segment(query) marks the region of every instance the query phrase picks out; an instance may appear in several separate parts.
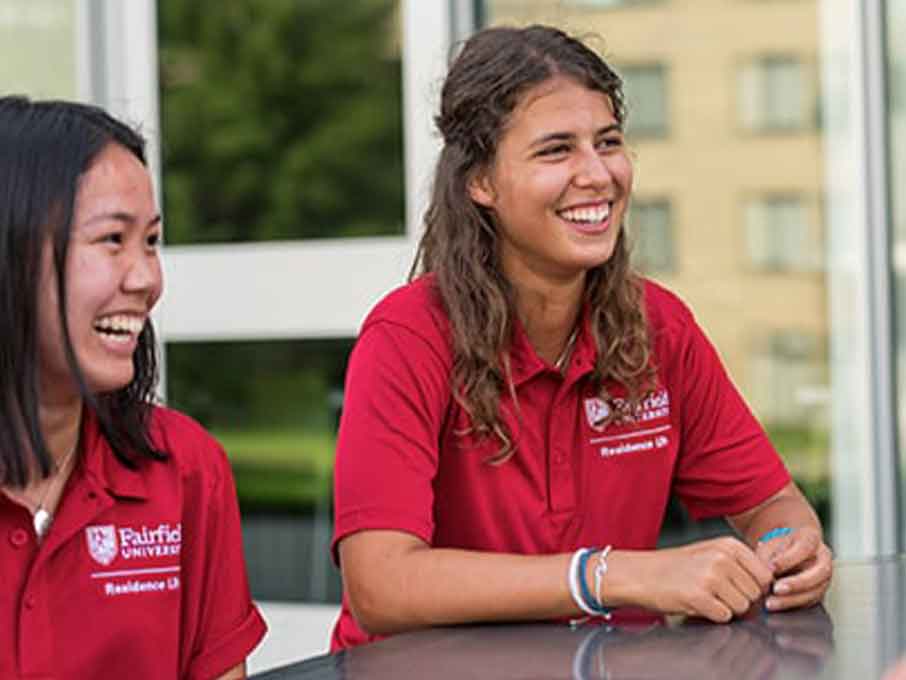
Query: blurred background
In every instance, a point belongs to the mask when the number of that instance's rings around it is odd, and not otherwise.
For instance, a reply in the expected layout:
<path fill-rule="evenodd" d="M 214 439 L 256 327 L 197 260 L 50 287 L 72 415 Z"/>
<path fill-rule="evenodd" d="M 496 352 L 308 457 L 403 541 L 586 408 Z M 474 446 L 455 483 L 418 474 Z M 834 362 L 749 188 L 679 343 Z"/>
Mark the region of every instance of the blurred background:
<path fill-rule="evenodd" d="M 906 536 L 902 395 L 906 389 L 906 200 L 906 47 L 893 36 L 906 34 L 906 0 L 348 0 L 341 4 L 327 0 L 0 0 L 0 86 L 4 92 L 95 101 L 140 126 L 148 138 L 166 223 L 166 294 L 156 317 L 164 344 L 166 401 L 199 420 L 223 442 L 232 461 L 240 498 L 252 590 L 281 630 L 314 630 L 313 654 L 323 648 L 341 588 L 329 556 L 333 451 L 347 357 L 364 314 L 384 293 L 403 282 L 413 253 L 438 143 L 430 124 L 448 55 L 457 43 L 482 25 L 552 23 L 589 40 L 623 75 L 629 98 L 629 136 L 638 182 L 628 222 L 638 268 L 679 293 L 692 307 L 748 401 L 819 513 L 838 557 L 863 558 L 902 552 Z M 661 540 L 666 545 L 727 530 L 721 522 L 694 525 L 674 502 Z M 290 659 L 305 655 L 297 644 Z"/>

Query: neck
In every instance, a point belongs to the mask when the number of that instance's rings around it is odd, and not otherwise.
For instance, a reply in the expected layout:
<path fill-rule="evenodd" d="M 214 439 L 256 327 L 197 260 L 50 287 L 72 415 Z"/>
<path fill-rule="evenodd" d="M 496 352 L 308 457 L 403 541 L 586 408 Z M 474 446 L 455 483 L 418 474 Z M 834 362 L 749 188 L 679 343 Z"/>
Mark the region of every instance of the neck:
<path fill-rule="evenodd" d="M 530 342 L 539 356 L 552 364 L 561 356 L 576 325 L 580 313 L 584 288 L 584 276 L 570 280 L 556 283 L 538 281 L 526 283 L 513 283 L 516 294 L 516 311 Z"/>
<path fill-rule="evenodd" d="M 74 397 L 67 400 L 50 404 L 42 402 L 39 408 L 39 415 L 43 437 L 53 460 L 57 465 L 74 450 L 79 438 L 82 412 L 82 397 Z"/>

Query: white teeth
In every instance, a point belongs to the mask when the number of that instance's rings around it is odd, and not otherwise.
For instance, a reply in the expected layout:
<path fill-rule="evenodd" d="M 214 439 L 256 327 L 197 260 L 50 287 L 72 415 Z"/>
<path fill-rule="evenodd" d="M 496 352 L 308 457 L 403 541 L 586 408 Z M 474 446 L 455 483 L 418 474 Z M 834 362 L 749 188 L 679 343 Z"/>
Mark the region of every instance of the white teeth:
<path fill-rule="evenodd" d="M 561 217 L 569 221 L 587 223 L 598 223 L 603 221 L 609 217 L 610 213 L 610 204 L 606 204 L 593 208 L 579 208 L 563 210 L 559 213 Z"/>
<path fill-rule="evenodd" d="M 112 315 L 98 318 L 94 324 L 95 329 L 107 333 L 112 332 L 118 334 L 122 334 L 124 340 L 133 335 L 138 335 L 141 331 L 144 325 L 145 319 L 141 317 L 130 315 Z"/>

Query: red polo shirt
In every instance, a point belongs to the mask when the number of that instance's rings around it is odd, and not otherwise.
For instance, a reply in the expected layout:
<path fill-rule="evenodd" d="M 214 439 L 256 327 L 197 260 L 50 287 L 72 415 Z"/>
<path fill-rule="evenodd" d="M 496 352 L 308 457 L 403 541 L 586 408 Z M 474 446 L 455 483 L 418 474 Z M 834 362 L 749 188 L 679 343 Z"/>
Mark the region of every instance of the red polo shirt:
<path fill-rule="evenodd" d="M 654 549 L 672 487 L 695 518 L 741 513 L 769 498 L 791 479 L 768 439 L 728 377 L 715 351 L 680 299 L 650 281 L 645 288 L 647 315 L 660 384 L 630 422 L 602 429 L 599 423 L 608 408 L 595 395 L 589 378 L 596 355 L 587 315 L 564 377 L 538 356 L 517 324 L 510 355 L 521 418 L 508 394 L 501 398 L 501 414 L 514 438 L 517 453 L 502 466 L 485 463 L 499 443 L 458 434 L 469 429 L 468 415 L 450 395 L 452 360 L 448 319 L 429 275 L 390 294 L 369 314 L 350 359 L 335 470 L 335 547 L 346 535 L 366 529 L 392 529 L 411 533 L 433 546 L 525 554 L 546 554 L 572 551 L 582 546 L 612 544 L 615 549 Z M 345 602 L 331 640 L 333 650 L 376 639 L 360 631 Z"/>
<path fill-rule="evenodd" d="M 68 678 L 191 679 L 214 678 L 244 660 L 265 634 L 266 626 L 250 598 L 244 562 L 238 510 L 231 470 L 222 449 L 196 422 L 176 412 L 157 407 L 152 415 L 151 432 L 156 445 L 171 455 L 166 462 L 145 461 L 136 471 L 119 464 L 98 429 L 96 418 L 86 409 L 83 421 L 80 461 L 68 482 L 54 522 L 42 545 L 37 545 L 29 513 L 0 493 L 0 631 L 0 674 L 1 678 L 60 679 Z"/>

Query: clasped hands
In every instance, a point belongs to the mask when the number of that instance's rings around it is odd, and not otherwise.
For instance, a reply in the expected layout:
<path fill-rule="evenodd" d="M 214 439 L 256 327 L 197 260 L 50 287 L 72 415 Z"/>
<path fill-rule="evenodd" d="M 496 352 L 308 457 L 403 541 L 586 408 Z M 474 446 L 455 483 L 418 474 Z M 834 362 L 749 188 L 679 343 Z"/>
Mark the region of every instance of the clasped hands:
<path fill-rule="evenodd" d="M 738 539 L 730 537 L 712 539 L 685 546 L 657 551 L 655 559 L 648 566 L 651 570 L 647 596 L 653 609 L 660 611 L 704 618 L 717 622 L 725 622 L 742 615 L 763 598 L 768 611 L 779 611 L 813 605 L 820 602 L 829 586 L 832 573 L 832 554 L 815 528 L 804 527 L 785 535 L 759 544 L 753 549 Z"/>

